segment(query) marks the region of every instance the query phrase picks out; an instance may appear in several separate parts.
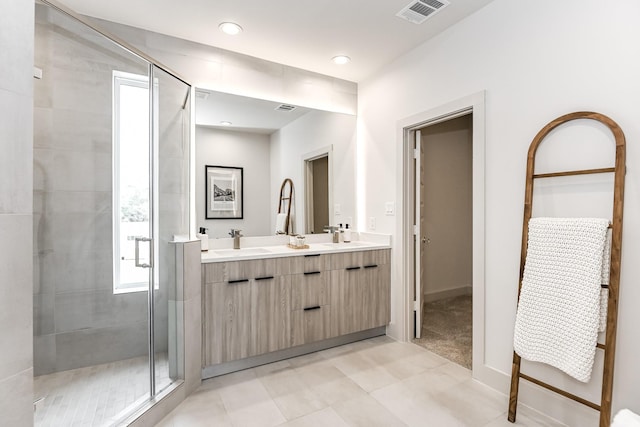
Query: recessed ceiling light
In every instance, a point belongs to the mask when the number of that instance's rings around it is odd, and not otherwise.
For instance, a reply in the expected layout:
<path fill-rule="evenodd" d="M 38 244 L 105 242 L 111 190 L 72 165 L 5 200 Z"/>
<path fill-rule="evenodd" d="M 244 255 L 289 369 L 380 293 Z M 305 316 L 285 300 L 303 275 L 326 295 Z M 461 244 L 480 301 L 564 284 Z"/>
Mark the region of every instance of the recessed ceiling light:
<path fill-rule="evenodd" d="M 239 34 L 243 30 L 241 26 L 235 23 L 231 22 L 224 22 L 219 25 L 219 29 L 225 33 L 229 35 L 235 35 Z"/>
<path fill-rule="evenodd" d="M 231 126 L 232 124 L 232 122 L 226 121 L 222 121 L 221 120 L 220 125 L 225 126 Z"/>
<path fill-rule="evenodd" d="M 351 58 L 347 56 L 343 55 L 340 55 L 333 57 L 332 60 L 335 64 L 342 65 L 349 63 L 351 60 Z"/>

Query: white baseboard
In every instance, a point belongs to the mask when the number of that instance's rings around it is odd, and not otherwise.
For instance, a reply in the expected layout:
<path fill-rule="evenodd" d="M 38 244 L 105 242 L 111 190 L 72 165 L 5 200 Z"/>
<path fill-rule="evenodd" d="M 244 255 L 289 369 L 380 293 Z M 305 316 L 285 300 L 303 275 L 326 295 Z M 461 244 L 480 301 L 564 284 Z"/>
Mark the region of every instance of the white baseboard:
<path fill-rule="evenodd" d="M 530 408 L 569 426 L 598 426 L 599 412 L 533 384 L 521 378 L 519 387 L 518 406 L 523 405 Z M 474 366 L 473 378 L 478 381 L 504 394 L 508 398 L 510 386 L 510 375 L 499 371 L 486 365 Z M 508 411 L 508 400 L 504 411 Z"/>

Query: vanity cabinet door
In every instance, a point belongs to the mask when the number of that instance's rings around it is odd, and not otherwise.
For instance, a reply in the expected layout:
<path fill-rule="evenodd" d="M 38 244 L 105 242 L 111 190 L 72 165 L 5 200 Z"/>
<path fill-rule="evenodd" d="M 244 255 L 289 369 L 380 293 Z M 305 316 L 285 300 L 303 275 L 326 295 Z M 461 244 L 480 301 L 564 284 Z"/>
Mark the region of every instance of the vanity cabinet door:
<path fill-rule="evenodd" d="M 331 282 L 331 304 L 333 312 L 331 319 L 331 336 L 337 336 L 374 328 L 386 325 L 390 320 L 390 277 L 389 250 L 367 251 L 333 255 L 332 266 L 338 268 L 332 271 Z"/>
<path fill-rule="evenodd" d="M 207 366 L 247 357 L 250 355 L 251 307 L 251 285 L 248 279 L 235 282 L 206 283 L 203 288 L 203 365 Z"/>
<path fill-rule="evenodd" d="M 338 270 L 332 271 L 331 288 L 331 306 L 335 309 L 334 314 L 331 319 L 331 328 L 332 336 L 339 336 L 359 331 L 364 329 L 365 305 L 364 297 L 366 292 L 361 266 L 351 266 Z"/>
<path fill-rule="evenodd" d="M 291 333 L 291 276 L 257 276 L 251 282 L 251 355 L 257 355 L 284 349 L 290 347 Z"/>
<path fill-rule="evenodd" d="M 363 296 L 363 310 L 362 329 L 369 329 L 386 325 L 390 322 L 390 264 L 371 264 L 363 266 L 363 279 L 366 289 Z"/>
<path fill-rule="evenodd" d="M 365 316 L 363 324 L 363 329 L 368 329 L 383 326 L 390 322 L 390 283 L 391 279 L 390 266 L 390 249 L 369 251 L 363 253 L 363 278 L 368 290 L 364 295 L 365 311 L 364 309 Z"/>

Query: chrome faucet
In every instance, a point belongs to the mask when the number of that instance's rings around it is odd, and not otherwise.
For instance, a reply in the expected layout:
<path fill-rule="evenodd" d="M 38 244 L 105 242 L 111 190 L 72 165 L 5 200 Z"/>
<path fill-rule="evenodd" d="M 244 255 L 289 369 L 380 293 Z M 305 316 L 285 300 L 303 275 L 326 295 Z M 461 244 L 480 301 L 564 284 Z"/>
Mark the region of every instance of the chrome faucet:
<path fill-rule="evenodd" d="M 330 234 L 332 234 L 333 238 L 332 242 L 335 243 L 339 243 L 340 239 L 340 235 L 339 228 L 338 226 L 325 226 L 324 225 L 323 230 Z"/>
<path fill-rule="evenodd" d="M 229 234 L 234 240 L 233 245 L 233 249 L 240 249 L 240 237 L 242 237 L 241 233 L 240 235 L 241 230 L 237 229 L 231 229 L 229 233 Z"/>

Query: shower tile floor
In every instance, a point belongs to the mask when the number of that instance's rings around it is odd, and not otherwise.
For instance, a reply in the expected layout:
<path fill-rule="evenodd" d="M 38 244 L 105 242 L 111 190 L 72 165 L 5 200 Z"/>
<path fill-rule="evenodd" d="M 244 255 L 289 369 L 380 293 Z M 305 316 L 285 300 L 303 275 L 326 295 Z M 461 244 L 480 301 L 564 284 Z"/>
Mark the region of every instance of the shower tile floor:
<path fill-rule="evenodd" d="M 148 358 L 144 356 L 125 360 L 34 377 L 34 400 L 45 398 L 38 404 L 34 417 L 34 425 L 40 427 L 110 426 L 121 416 L 125 410 L 137 401 L 143 401 L 149 390 Z M 168 384 L 168 362 L 166 354 L 156 354 L 157 384 Z"/>
<path fill-rule="evenodd" d="M 472 369 L 472 295 L 464 295 L 424 303 L 421 337 L 413 342 L 468 369 Z"/>

